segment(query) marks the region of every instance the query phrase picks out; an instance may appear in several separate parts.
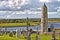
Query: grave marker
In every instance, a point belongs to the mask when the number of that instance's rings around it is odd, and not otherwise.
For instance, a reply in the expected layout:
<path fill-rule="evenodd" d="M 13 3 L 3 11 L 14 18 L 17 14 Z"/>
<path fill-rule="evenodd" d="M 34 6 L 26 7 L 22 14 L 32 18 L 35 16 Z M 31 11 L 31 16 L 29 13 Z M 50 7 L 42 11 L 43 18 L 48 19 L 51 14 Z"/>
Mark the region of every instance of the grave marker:
<path fill-rule="evenodd" d="M 38 29 L 38 26 L 37 28 L 36 39 L 36 40 L 40 40 Z"/>
<path fill-rule="evenodd" d="M 39 33 L 37 33 L 36 38 L 36 40 L 40 40 L 39 35 Z"/>
<path fill-rule="evenodd" d="M 59 39 L 60 37 L 60 31 L 59 33 Z"/>
<path fill-rule="evenodd" d="M 53 31 L 52 35 L 52 39 L 50 40 L 56 40 L 55 35 L 55 31 Z"/>
<path fill-rule="evenodd" d="M 18 28 L 16 31 L 16 38 L 20 38 L 20 32 Z"/>
<path fill-rule="evenodd" d="M 52 23 L 50 27 L 52 33 L 54 30 L 54 25 Z"/>
<path fill-rule="evenodd" d="M 13 37 L 13 33 L 12 30 L 9 34 L 10 37 Z"/>
<path fill-rule="evenodd" d="M 29 31 L 27 37 L 27 40 L 31 40 L 30 35 L 31 35 Z"/>

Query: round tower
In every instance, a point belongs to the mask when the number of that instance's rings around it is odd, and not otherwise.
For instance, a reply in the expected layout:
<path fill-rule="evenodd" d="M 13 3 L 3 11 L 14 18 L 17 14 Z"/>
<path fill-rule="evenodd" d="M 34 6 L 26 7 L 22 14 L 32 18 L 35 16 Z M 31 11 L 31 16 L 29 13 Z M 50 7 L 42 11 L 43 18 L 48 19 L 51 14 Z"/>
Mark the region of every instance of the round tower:
<path fill-rule="evenodd" d="M 44 31 L 46 33 L 48 30 L 48 18 L 47 9 L 47 5 L 46 7 L 45 2 L 43 6 L 42 5 L 42 9 L 41 20 L 41 32 L 43 35 Z"/>

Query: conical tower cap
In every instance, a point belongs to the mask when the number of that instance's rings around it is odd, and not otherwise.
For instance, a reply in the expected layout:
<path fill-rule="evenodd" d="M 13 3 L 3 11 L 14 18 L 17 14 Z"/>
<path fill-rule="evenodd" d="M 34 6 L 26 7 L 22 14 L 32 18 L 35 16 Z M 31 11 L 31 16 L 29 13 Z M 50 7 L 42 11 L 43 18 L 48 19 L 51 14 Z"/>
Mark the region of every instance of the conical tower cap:
<path fill-rule="evenodd" d="M 42 7 L 46 7 L 47 8 L 46 4 L 44 3 Z"/>

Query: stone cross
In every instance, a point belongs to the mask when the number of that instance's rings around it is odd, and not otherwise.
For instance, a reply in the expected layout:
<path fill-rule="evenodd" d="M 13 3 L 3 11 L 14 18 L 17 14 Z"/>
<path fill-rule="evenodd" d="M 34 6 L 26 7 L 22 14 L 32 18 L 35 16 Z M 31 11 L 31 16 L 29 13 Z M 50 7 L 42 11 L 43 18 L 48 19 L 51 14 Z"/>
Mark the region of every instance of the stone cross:
<path fill-rule="evenodd" d="M 16 38 L 20 38 L 20 32 L 18 28 L 16 31 Z"/>
<path fill-rule="evenodd" d="M 31 35 L 29 31 L 27 37 L 27 40 L 31 40 L 30 35 Z"/>
<path fill-rule="evenodd" d="M 50 40 L 56 40 L 55 35 L 55 31 L 53 31 L 52 35 L 52 39 Z"/>

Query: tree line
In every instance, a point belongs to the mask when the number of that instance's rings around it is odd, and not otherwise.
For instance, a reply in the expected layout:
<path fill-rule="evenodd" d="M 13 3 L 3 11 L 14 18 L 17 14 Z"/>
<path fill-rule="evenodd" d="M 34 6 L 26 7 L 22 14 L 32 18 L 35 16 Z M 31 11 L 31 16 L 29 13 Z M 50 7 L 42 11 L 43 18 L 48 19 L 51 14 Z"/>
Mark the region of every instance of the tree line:
<path fill-rule="evenodd" d="M 0 23 L 22 23 L 26 21 L 22 19 L 0 19 Z"/>
<path fill-rule="evenodd" d="M 26 21 L 26 19 L 0 19 L 0 23 L 25 23 Z M 29 22 L 38 22 L 40 20 L 34 19 L 28 19 Z"/>

